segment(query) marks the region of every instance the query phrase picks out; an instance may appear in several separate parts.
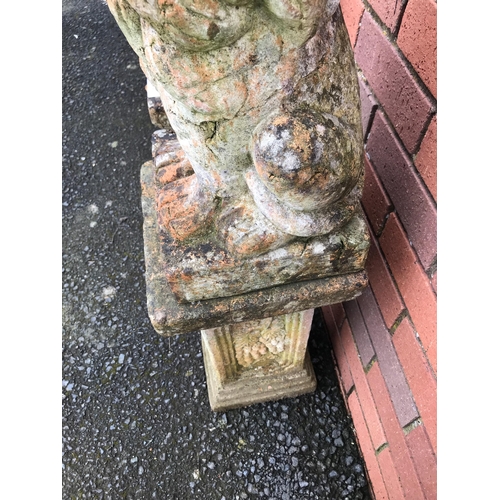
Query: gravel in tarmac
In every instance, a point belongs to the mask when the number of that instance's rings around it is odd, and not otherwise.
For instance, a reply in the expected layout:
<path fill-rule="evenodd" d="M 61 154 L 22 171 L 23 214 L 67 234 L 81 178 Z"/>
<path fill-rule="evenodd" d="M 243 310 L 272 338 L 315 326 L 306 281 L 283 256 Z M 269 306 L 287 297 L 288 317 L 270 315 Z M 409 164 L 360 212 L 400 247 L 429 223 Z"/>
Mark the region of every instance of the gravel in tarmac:
<path fill-rule="evenodd" d="M 261 498 L 282 500 L 303 499 L 370 499 L 364 465 L 334 370 L 329 340 L 317 310 L 311 333 L 309 347 L 318 382 L 316 393 L 219 413 L 210 411 L 199 332 L 169 338 L 160 337 L 150 325 L 146 307 L 139 172 L 142 163 L 150 159 L 150 136 L 154 130 L 147 111 L 145 81 L 135 56 L 102 0 L 63 0 L 63 237 L 62 434 L 63 499 L 175 499 L 231 500 Z"/>

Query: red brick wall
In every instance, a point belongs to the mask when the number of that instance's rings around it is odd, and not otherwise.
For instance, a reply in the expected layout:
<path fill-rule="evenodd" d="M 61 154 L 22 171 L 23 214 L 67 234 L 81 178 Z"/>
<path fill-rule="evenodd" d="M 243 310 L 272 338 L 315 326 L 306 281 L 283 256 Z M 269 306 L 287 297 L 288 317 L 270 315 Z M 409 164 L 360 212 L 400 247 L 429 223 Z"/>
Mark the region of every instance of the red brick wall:
<path fill-rule="evenodd" d="M 436 383 L 437 377 L 436 324 L 437 261 L 436 224 L 436 147 L 437 125 L 436 102 L 436 0 L 341 0 L 341 6 L 354 50 L 359 75 L 365 145 L 365 184 L 362 203 L 372 235 L 372 244 L 367 263 L 370 287 L 356 300 L 323 308 L 323 315 L 331 336 L 334 358 L 376 499 L 436 499 L 436 461 L 437 439 Z"/>

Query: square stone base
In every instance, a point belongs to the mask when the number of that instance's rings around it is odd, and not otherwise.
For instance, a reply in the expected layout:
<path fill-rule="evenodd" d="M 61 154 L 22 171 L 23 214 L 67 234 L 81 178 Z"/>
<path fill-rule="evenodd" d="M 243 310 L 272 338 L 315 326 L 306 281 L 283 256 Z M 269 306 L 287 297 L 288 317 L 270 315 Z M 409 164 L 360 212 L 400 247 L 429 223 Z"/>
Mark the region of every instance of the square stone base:
<path fill-rule="evenodd" d="M 146 287 L 148 311 L 154 329 L 160 334 L 166 336 L 181 334 L 262 318 L 280 315 L 353 299 L 359 295 L 367 285 L 368 280 L 364 270 L 331 277 L 304 281 L 274 286 L 231 296 L 184 303 L 178 301 L 172 291 L 167 279 L 167 259 L 166 250 L 161 241 L 157 220 L 153 174 L 153 161 L 143 164 L 141 172 L 144 247 L 146 271 Z"/>
<path fill-rule="evenodd" d="M 201 331 L 203 352 L 210 404 L 213 411 L 222 411 L 261 402 L 294 397 L 314 391 L 316 387 L 316 379 L 307 349 L 307 344 L 312 322 L 314 310 L 299 312 Z"/>
<path fill-rule="evenodd" d="M 187 303 L 233 296 L 291 283 L 304 282 L 362 271 L 368 254 L 369 244 L 369 234 L 360 203 L 354 205 L 354 213 L 348 223 L 332 233 L 301 238 L 295 237 L 290 241 L 284 242 L 276 249 L 256 254 L 240 255 L 222 246 L 215 228 L 208 230 L 200 240 L 182 241 L 174 239 L 169 231 L 162 229 L 158 234 L 164 257 L 164 272 L 169 286 L 178 303 Z M 157 189 L 165 188 L 162 174 L 157 177 L 156 159 L 143 165 L 141 175 L 143 186 L 148 193 L 158 193 Z M 169 157 L 182 151 L 174 135 L 164 134 L 166 137 L 155 136 L 161 151 L 168 151 Z M 242 194 L 238 200 L 241 206 L 252 206 L 251 196 Z M 247 223 L 256 228 L 261 224 L 252 219 L 251 223 L 243 218 L 239 221 L 248 231 Z M 237 211 L 233 210 L 231 217 L 242 217 L 235 215 Z M 197 176 L 193 174 L 186 177 L 192 179 Z M 174 186 L 179 180 L 170 181 Z M 158 156 L 162 158 L 168 153 L 163 153 Z M 267 219 L 257 210 L 261 218 Z M 181 196 L 178 191 L 175 196 Z"/>

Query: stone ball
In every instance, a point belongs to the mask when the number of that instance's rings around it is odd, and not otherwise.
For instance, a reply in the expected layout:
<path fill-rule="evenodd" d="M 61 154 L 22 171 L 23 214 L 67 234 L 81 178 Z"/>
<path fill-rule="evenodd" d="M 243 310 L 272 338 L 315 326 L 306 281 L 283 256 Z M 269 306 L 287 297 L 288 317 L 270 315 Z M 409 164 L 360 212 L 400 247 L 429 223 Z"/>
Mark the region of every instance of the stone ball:
<path fill-rule="evenodd" d="M 325 207 L 340 200 L 352 190 L 362 171 L 362 151 L 359 147 L 353 133 L 338 118 L 311 110 L 306 110 L 295 114 L 279 113 L 264 121 L 255 129 L 252 139 L 251 152 L 256 170 L 264 185 L 281 201 L 295 209 L 309 211 Z"/>

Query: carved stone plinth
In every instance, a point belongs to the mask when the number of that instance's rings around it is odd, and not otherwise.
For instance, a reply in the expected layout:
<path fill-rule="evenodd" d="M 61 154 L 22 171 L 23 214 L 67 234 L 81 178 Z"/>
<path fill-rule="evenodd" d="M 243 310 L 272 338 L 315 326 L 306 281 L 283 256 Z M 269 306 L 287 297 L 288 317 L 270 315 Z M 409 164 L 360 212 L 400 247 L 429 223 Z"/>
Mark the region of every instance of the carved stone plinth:
<path fill-rule="evenodd" d="M 170 231 L 160 231 L 159 236 L 165 259 L 165 273 L 169 286 L 177 301 L 187 303 L 203 300 L 238 295 L 279 285 L 313 280 L 362 271 L 369 243 L 369 234 L 364 221 L 359 201 L 355 199 L 353 213 L 346 224 L 334 233 L 305 237 L 298 237 L 264 253 L 245 255 L 231 253 L 224 247 L 215 231 L 208 232 L 203 239 L 177 242 Z M 184 154 L 174 135 L 161 130 L 153 134 L 153 177 L 150 181 L 154 186 L 154 196 L 157 201 L 168 187 L 195 175 L 176 171 L 165 180 L 164 165 Z"/>
<path fill-rule="evenodd" d="M 315 379 L 306 349 L 313 308 L 355 298 L 367 283 L 364 267 L 369 247 L 369 236 L 360 203 L 364 180 L 362 131 L 358 81 L 351 45 L 337 0 L 107 0 L 111 11 L 136 54 L 147 79 L 148 106 L 152 122 L 162 129 L 153 134 L 152 160 L 144 164 L 141 172 L 148 311 L 155 330 L 164 336 L 201 330 L 210 398 L 213 409 L 226 409 L 259 401 L 297 395 L 315 389 Z"/>
<path fill-rule="evenodd" d="M 192 302 L 181 302 L 176 299 L 168 282 L 167 273 L 169 250 L 162 245 L 161 232 L 158 222 L 155 199 L 155 164 L 151 161 L 142 165 L 141 174 L 144 248 L 145 252 L 147 303 L 150 318 L 153 326 L 158 333 L 164 336 L 170 336 L 242 322 L 316 308 L 325 305 L 350 300 L 360 295 L 368 282 L 365 270 L 320 279 L 291 283 L 231 296 Z M 254 276 L 248 276 L 249 281 Z"/>
<path fill-rule="evenodd" d="M 316 390 L 316 380 L 307 349 L 307 343 L 311 326 L 314 310 L 310 310 L 225 326 L 201 331 L 205 367 L 211 408 L 215 411 L 225 410 L 260 402 L 298 396 Z"/>

